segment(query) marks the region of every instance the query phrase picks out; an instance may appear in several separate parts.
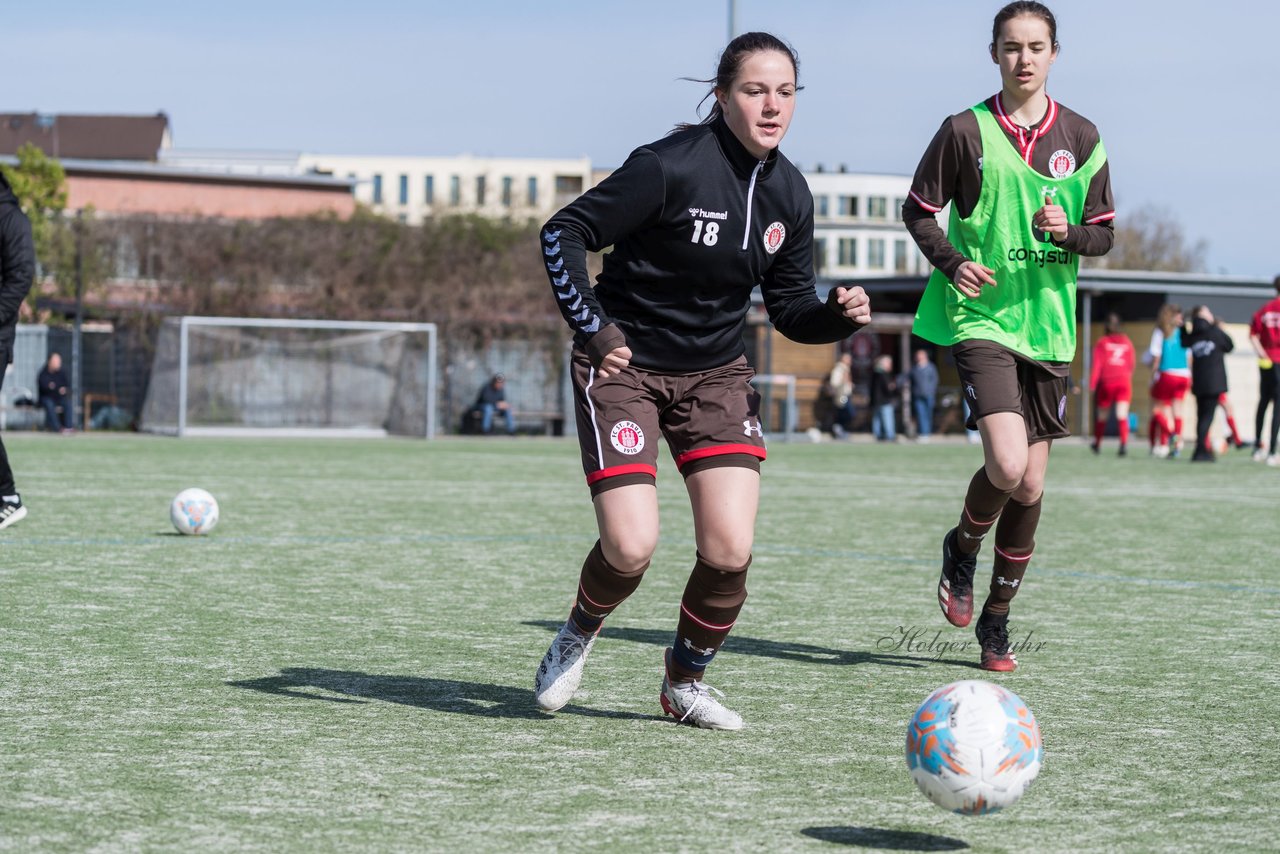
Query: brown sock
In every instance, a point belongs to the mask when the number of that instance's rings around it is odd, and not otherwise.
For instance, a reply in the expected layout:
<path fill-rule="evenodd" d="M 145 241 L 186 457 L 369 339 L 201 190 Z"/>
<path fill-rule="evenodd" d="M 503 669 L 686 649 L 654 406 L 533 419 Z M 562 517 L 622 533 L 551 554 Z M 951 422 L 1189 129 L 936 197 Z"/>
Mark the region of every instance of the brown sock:
<path fill-rule="evenodd" d="M 1013 490 L 1000 490 L 991 483 L 984 466 L 977 471 L 971 480 L 966 494 L 957 532 L 957 548 L 965 554 L 974 554 L 979 550 L 983 538 L 999 517 Z"/>
<path fill-rule="evenodd" d="M 624 572 L 613 567 L 604 557 L 601 545 L 598 540 L 584 562 L 580 576 L 580 583 L 576 602 L 571 615 L 571 620 L 582 634 L 588 635 L 596 633 L 605 618 L 634 592 L 640 583 L 649 563 L 632 572 Z"/>
<path fill-rule="evenodd" d="M 995 556 L 990 591 L 983 608 L 984 613 L 1008 615 L 1010 603 L 1020 588 L 1036 543 L 1034 538 L 1041 512 L 1041 500 L 1037 499 L 1033 504 L 1023 504 L 1011 499 L 1007 504 L 997 527 L 995 541 Z"/>
<path fill-rule="evenodd" d="M 668 675 L 674 682 L 701 679 L 704 671 L 728 635 L 747 597 L 746 576 L 751 561 L 740 567 L 727 567 L 712 565 L 699 554 L 683 595 L 676 636 L 668 664 Z"/>

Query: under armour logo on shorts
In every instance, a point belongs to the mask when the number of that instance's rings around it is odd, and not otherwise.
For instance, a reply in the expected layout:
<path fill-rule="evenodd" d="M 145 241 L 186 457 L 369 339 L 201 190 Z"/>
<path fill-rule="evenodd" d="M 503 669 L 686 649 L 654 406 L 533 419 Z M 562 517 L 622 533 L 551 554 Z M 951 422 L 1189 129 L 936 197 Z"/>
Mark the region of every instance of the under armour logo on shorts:
<path fill-rule="evenodd" d="M 749 419 L 743 421 L 744 431 L 744 435 L 749 436 L 755 435 L 758 436 L 763 437 L 763 430 L 761 425 L 757 422 L 753 424 L 751 420 Z"/>

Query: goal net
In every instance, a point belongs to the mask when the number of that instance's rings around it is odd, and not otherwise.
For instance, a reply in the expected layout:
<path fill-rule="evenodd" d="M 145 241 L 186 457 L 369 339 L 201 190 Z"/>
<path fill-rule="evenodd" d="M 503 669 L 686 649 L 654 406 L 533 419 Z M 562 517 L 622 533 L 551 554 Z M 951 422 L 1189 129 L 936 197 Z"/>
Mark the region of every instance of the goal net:
<path fill-rule="evenodd" d="M 248 433 L 315 435 L 400 435 L 432 437 L 436 430 L 436 328 L 434 324 L 391 323 L 184 316 L 166 319 L 161 327 L 141 419 L 143 430 L 180 435 L 230 435 Z"/>

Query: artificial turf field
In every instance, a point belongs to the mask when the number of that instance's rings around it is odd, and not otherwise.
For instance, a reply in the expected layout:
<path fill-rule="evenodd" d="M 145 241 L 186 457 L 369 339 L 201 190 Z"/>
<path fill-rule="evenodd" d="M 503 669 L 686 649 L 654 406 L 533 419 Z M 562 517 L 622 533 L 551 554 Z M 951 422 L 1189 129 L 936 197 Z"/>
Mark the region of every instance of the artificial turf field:
<path fill-rule="evenodd" d="M 939 546 L 981 452 L 967 445 L 771 444 L 747 606 L 707 678 L 748 721 L 739 734 L 691 730 L 659 717 L 660 664 L 693 555 L 691 522 L 679 477 L 665 458 L 659 479 L 664 535 L 644 585 L 605 625 L 576 702 L 554 717 L 533 709 L 532 674 L 570 603 L 580 563 L 596 536 L 574 443 L 544 438 L 340 441 L 5 435 L 29 518 L 0 533 L 0 849 L 13 851 L 814 850 L 848 849 L 1018 851 L 1275 850 L 1280 816 L 1280 739 L 1277 735 L 1280 471 L 1250 463 L 1243 451 L 1214 465 L 1093 455 L 1081 444 L 1055 448 L 1037 551 L 1010 623 L 1015 641 L 1032 634 L 1016 674 L 979 672 L 972 633 L 946 625 L 934 600 Z M 1042 774 L 1022 801 L 1000 815 L 966 819 L 935 808 L 914 788 L 903 761 L 904 726 L 921 699 L 945 682 L 986 676 L 1015 690 L 1037 714 L 1047 749 Z M 195 484 L 219 497 L 223 520 L 209 538 L 178 537 L 166 518 L 170 497 Z"/>

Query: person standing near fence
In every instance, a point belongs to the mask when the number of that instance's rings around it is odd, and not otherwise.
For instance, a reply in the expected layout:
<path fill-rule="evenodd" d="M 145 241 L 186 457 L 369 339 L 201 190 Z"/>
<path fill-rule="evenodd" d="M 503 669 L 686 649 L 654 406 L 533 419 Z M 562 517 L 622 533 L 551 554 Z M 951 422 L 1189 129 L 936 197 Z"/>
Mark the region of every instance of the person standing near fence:
<path fill-rule="evenodd" d="M 1001 75 L 1002 91 L 944 122 L 919 163 L 904 210 L 905 225 L 934 268 L 916 314 L 914 333 L 939 345 L 951 345 L 962 387 L 983 442 L 985 462 L 968 484 L 958 524 L 944 535 L 937 598 L 947 621 L 963 627 L 971 622 L 977 554 L 985 535 L 994 528 L 995 556 L 989 593 L 976 626 L 982 669 L 1010 672 L 1018 665 L 1008 642 L 1007 618 L 1034 549 L 1052 440 L 1070 435 L 1065 420 L 1070 364 L 1076 353 L 1076 283 L 1080 255 L 1103 256 L 1112 247 L 1114 210 L 1105 150 L 1096 127 L 1084 117 L 1051 99 L 1045 91 L 1049 71 L 1059 52 L 1054 14 L 1039 2 L 1013 2 L 995 15 L 989 52 Z M 951 204 L 948 232 L 944 234 L 933 215 Z"/>
<path fill-rule="evenodd" d="M 1142 358 L 1151 368 L 1151 388 L 1152 412 L 1149 430 L 1152 454 L 1158 457 L 1179 457 L 1182 446 L 1183 410 L 1186 395 L 1191 385 L 1191 371 L 1187 351 L 1182 341 L 1183 313 L 1179 304 L 1167 303 L 1159 309 L 1149 348 Z"/>
<path fill-rule="evenodd" d="M 932 432 L 933 416 L 939 379 L 937 368 L 929 358 L 928 351 L 919 348 L 914 355 L 914 362 L 909 372 L 909 380 L 913 411 L 916 422 L 917 440 L 922 443 L 928 442 Z"/>
<path fill-rule="evenodd" d="M 1091 446 L 1093 453 L 1099 454 L 1109 412 L 1113 407 L 1119 438 L 1118 456 L 1126 456 L 1130 430 L 1129 416 L 1132 397 L 1132 377 L 1136 362 L 1136 350 L 1130 338 L 1125 333 L 1118 313 L 1109 313 L 1105 323 L 1105 333 L 1095 344 L 1092 356 L 1089 388 L 1095 396 L 1094 440 Z"/>
<path fill-rule="evenodd" d="M 1192 384 L 1190 389 L 1197 403 L 1197 438 L 1192 462 L 1211 462 L 1216 459 L 1210 441 L 1210 431 L 1220 400 L 1228 391 L 1225 363 L 1225 354 L 1234 350 L 1234 342 L 1216 323 L 1208 306 L 1200 305 L 1192 309 L 1190 322 L 1183 331 L 1182 340 L 1191 353 Z"/>
<path fill-rule="evenodd" d="M 17 322 L 21 306 L 32 286 L 35 268 L 35 254 L 31 226 L 8 182 L 0 171 L 0 389 L 3 385 L 3 377 L 12 361 Z M 0 440 L 0 530 L 22 520 L 28 512 L 18 492 L 5 447 Z"/>
<path fill-rule="evenodd" d="M 703 682 L 703 674 L 734 625 L 746 598 L 765 438 L 742 339 L 753 287 L 758 283 L 773 326 L 790 339 L 811 344 L 838 342 L 871 321 L 869 300 L 861 288 L 833 288 L 825 303 L 816 297 L 813 258 L 814 202 L 804 177 L 777 149 L 790 124 L 796 100 L 798 60 L 790 47 L 767 32 L 738 35 L 722 53 L 713 83 L 711 114 L 700 124 L 679 126 L 665 138 L 636 149 L 615 173 L 553 216 L 542 229 L 542 254 L 557 305 L 575 333 L 571 370 L 583 468 L 595 508 L 600 537 L 582 564 L 574 606 L 535 673 L 535 702 L 543 711 L 555 711 L 572 700 L 604 619 L 637 589 L 658 543 L 659 517 L 656 484 L 659 433 L 664 437 L 689 492 L 697 553 L 682 599 L 672 645 L 666 652 L 659 701 L 664 712 L 689 725 L 732 731 L 744 726 L 740 715 L 724 706 Z M 613 245 L 594 287 L 587 272 L 587 253 Z"/>
<path fill-rule="evenodd" d="M 1277 296 L 1266 304 L 1253 315 L 1250 328 L 1250 340 L 1258 360 L 1260 378 L 1259 401 L 1255 419 L 1255 446 L 1253 460 L 1259 462 L 1265 459 L 1269 466 L 1280 466 L 1280 450 L 1276 447 L 1280 429 L 1280 276 L 1276 276 L 1273 282 Z M 1263 430 L 1268 406 L 1271 406 L 1270 441 L 1264 445 Z"/>

